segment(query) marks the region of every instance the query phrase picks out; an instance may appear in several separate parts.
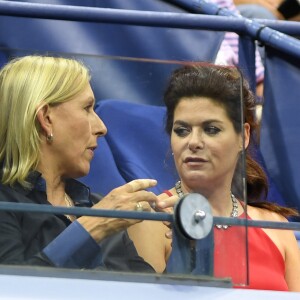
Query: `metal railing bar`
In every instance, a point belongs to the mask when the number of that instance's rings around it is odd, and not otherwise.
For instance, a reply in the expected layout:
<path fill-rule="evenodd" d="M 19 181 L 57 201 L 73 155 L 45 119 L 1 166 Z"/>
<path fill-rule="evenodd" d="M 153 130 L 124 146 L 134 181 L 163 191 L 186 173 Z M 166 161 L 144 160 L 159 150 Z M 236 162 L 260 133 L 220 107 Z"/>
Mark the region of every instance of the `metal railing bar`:
<path fill-rule="evenodd" d="M 85 216 L 103 217 L 150 220 L 157 221 L 163 221 L 174 222 L 174 218 L 173 214 L 158 212 L 129 211 L 119 210 L 113 210 L 93 209 L 86 207 L 63 207 L 40 204 L 22 203 L 0 202 L 0 211 L 6 211 L 29 212 L 38 213 L 59 214 L 63 215 L 64 214 L 79 216 L 87 215 Z M 264 221 L 235 218 L 221 217 L 213 217 L 213 223 L 232 226 L 242 226 L 266 228 L 281 229 L 300 231 L 300 222 L 284 222 Z"/>
<path fill-rule="evenodd" d="M 0 1 L 0 15 L 51 19 L 94 22 L 100 22 L 118 24 L 137 25 L 154 27 L 155 26 L 172 28 L 195 29 L 205 29 L 223 31 L 233 31 L 240 34 L 245 33 L 262 42 L 298 58 L 300 57 L 300 41 L 263 25 L 252 20 L 232 15 L 233 18 L 223 17 L 223 20 L 218 17 L 207 16 L 196 14 L 143 11 L 101 8 L 43 4 L 29 3 L 22 3 L 11 1 Z M 198 7 L 206 13 L 211 14 L 215 13 L 215 9 L 213 5 L 204 1 L 197 1 L 189 2 L 182 0 L 173 0 L 170 2 L 178 2 L 193 7 Z M 215 6 L 218 10 L 218 14 L 230 16 L 230 11 Z M 230 23 L 231 28 L 227 28 Z"/>
<path fill-rule="evenodd" d="M 300 231 L 300 222 L 280 222 L 270 221 L 252 220 L 240 218 L 232 218 L 218 217 L 214 217 L 213 220 L 213 224 L 227 225 L 232 226 L 240 226 L 257 227 L 261 228 L 278 229 L 284 229 L 289 230 Z"/>
<path fill-rule="evenodd" d="M 0 211 L 7 211 L 28 212 L 39 213 L 58 214 L 62 215 L 66 214 L 70 215 L 81 216 L 107 217 L 116 218 L 137 219 L 141 219 L 159 221 L 167 221 L 172 222 L 173 218 L 173 215 L 165 213 L 159 212 L 154 213 L 141 211 L 135 211 L 113 210 L 99 209 L 84 207 L 65 207 L 55 206 L 43 204 L 19 203 L 5 202 L 0 202 Z"/>
<path fill-rule="evenodd" d="M 300 23 L 296 21 L 286 21 L 276 20 L 258 19 L 254 18 L 253 20 L 254 22 L 258 22 L 273 29 L 289 35 L 296 36 L 300 36 Z"/>
<path fill-rule="evenodd" d="M 70 6 L 60 5 L 55 5 L 31 3 L 25 3 L 10 1 L 0 1 L 0 15 L 7 16 L 12 16 L 30 18 L 50 19 L 57 20 L 78 21 L 107 23 L 129 25 L 136 25 L 154 27 L 160 27 L 184 29 L 209 29 L 215 31 L 227 31 L 245 32 L 245 28 L 242 20 L 230 20 L 226 17 L 218 17 L 205 15 L 182 13 L 143 11 L 118 9 Z"/>
<path fill-rule="evenodd" d="M 198 14 L 178 13 L 166 12 L 144 11 L 117 9 L 90 7 L 63 5 L 32 3 L 26 3 L 11 1 L 6 1 L 0 0 L 0 15 L 35 18 L 74 21 L 97 22 L 146 26 L 188 29 L 207 29 L 215 31 L 231 31 L 245 33 L 245 27 L 243 19 L 230 18 L 226 16 Z M 285 21 L 278 21 L 258 19 L 252 19 L 269 27 L 291 35 L 300 35 L 300 26 L 299 22 Z M 175 2 L 173 0 L 166 2 Z"/>
<path fill-rule="evenodd" d="M 270 28 L 261 23 L 257 22 L 252 19 L 248 19 L 236 14 L 228 9 L 222 8 L 215 4 L 204 0 L 163 0 L 170 3 L 176 4 L 181 7 L 185 7 L 187 10 L 191 10 L 196 13 L 204 13 L 209 15 L 226 16 L 229 20 L 233 19 L 240 20 L 244 23 L 243 31 L 244 29 L 248 35 L 252 37 L 252 38 L 272 47 L 295 57 L 300 58 L 300 40 L 287 35 L 283 33 Z"/>
<path fill-rule="evenodd" d="M 232 17 L 238 17 L 229 10 L 225 8 L 221 8 L 212 2 L 208 2 L 204 0 L 163 0 L 166 2 L 174 4 L 190 12 L 199 13 L 203 13 L 209 15 L 221 16 Z M 300 35 L 300 23 L 296 21 L 273 20 L 253 18 L 253 21 L 264 25 L 269 27 L 275 30 L 281 31 L 283 33 L 291 35 Z M 238 16 L 240 19 L 244 17 Z"/>

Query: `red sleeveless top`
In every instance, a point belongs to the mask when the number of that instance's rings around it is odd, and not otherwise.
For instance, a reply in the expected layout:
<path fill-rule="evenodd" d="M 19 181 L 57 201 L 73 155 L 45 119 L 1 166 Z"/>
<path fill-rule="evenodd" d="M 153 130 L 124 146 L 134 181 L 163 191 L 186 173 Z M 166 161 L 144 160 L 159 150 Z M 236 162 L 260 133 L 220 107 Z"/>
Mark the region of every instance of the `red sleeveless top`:
<path fill-rule="evenodd" d="M 225 230 L 214 228 L 214 240 L 215 244 L 214 263 L 214 267 L 215 277 L 228 277 L 232 278 L 233 286 L 239 288 L 258 289 L 284 291 L 288 291 L 288 287 L 285 278 L 285 263 L 282 255 L 277 247 L 267 234 L 260 228 L 248 227 L 248 247 L 246 250 L 246 231 L 244 227 L 238 226 L 232 226 Z M 249 259 L 248 262 L 249 285 L 245 285 L 247 281 L 247 250 Z M 245 218 L 245 214 L 243 214 L 238 218 Z"/>
<path fill-rule="evenodd" d="M 260 228 L 252 227 L 248 227 L 248 248 L 246 245 L 246 229 L 241 226 L 232 226 L 225 230 L 214 228 L 214 276 L 220 278 L 228 277 L 232 279 L 233 286 L 236 288 L 241 288 L 265 290 L 288 291 L 288 287 L 285 278 L 285 263 L 282 255 L 277 247 L 268 235 Z M 168 191 L 163 191 L 170 196 L 173 195 Z M 239 218 L 246 218 L 244 212 Z M 247 255 L 248 257 L 248 267 L 247 264 Z M 247 286 L 247 277 L 249 280 Z M 250 216 L 246 217 L 251 220 Z"/>

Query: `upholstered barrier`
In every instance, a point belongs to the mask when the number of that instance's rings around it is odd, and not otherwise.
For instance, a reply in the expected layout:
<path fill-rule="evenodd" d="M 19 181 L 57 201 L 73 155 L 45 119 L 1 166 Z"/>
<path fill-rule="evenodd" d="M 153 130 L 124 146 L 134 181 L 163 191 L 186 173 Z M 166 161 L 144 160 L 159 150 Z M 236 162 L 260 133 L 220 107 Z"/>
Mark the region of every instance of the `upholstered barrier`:
<path fill-rule="evenodd" d="M 104 140 L 103 147 L 100 139 L 100 146 L 95 153 L 95 159 L 92 161 L 90 174 L 82 180 L 88 184 L 93 192 L 107 192 L 108 188 L 114 187 L 122 182 L 122 180 L 129 181 L 140 178 L 153 178 L 158 181 L 158 185 L 152 189 L 156 193 L 161 193 L 164 189 L 168 189 L 172 187 L 177 179 L 176 171 L 175 169 L 168 136 L 164 130 L 164 124 L 165 108 L 160 106 L 131 103 L 124 100 L 104 100 L 99 102 L 96 108 L 96 112 L 107 126 L 108 132 Z M 104 182 L 108 185 L 104 187 Z"/>
<path fill-rule="evenodd" d="M 265 165 L 269 175 L 287 205 L 296 208 L 300 211 L 300 186 L 299 182 L 300 174 L 300 164 L 299 153 L 300 149 L 299 134 L 300 123 L 299 112 L 299 108 L 300 90 L 299 86 L 300 80 L 299 74 L 300 70 L 300 59 L 293 58 L 273 49 L 266 47 L 266 60 L 265 89 L 265 100 L 262 118 L 260 148 Z"/>
<path fill-rule="evenodd" d="M 88 186 L 89 186 L 92 192 L 100 194 L 105 195 L 113 189 L 117 187 L 126 183 L 125 179 L 121 175 L 118 169 L 114 158 L 105 137 L 103 137 L 98 140 L 98 146 L 94 154 L 94 158 L 91 164 L 91 167 L 89 175 L 79 179 Z"/>

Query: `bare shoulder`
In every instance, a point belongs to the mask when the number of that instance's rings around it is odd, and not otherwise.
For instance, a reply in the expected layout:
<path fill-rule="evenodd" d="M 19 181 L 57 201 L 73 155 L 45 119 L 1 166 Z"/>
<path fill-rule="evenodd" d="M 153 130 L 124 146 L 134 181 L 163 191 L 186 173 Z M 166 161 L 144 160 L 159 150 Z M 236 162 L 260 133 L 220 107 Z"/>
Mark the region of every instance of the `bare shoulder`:
<path fill-rule="evenodd" d="M 269 237 L 277 247 L 281 254 L 285 263 L 285 277 L 288 287 L 290 291 L 300 291 L 300 253 L 296 239 L 294 234 L 292 230 L 269 229 L 263 228 L 262 229 Z M 248 205 L 247 210 L 248 215 L 254 220 L 270 221 L 281 222 L 289 222 L 286 218 L 279 214 L 266 209 L 259 208 Z"/>
<path fill-rule="evenodd" d="M 248 205 L 247 208 L 247 212 L 251 219 L 256 220 L 268 221 L 283 222 L 288 222 L 288 220 L 283 216 L 275 212 L 269 210 Z"/>

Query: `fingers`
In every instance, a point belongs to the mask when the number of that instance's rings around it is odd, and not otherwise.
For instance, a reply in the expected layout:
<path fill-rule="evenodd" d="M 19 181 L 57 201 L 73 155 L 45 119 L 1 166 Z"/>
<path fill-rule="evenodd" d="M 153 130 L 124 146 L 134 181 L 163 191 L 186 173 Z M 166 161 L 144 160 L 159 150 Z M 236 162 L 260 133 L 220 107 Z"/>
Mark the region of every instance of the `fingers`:
<path fill-rule="evenodd" d="M 153 187 L 157 184 L 157 181 L 153 179 L 136 179 L 138 180 L 134 180 L 124 185 L 117 189 L 123 189 L 125 193 L 126 192 L 131 193 Z"/>
<path fill-rule="evenodd" d="M 172 239 L 172 230 L 170 230 L 165 233 L 166 238 L 171 239 Z"/>
<path fill-rule="evenodd" d="M 137 202 L 135 206 L 135 210 L 138 211 L 144 211 L 146 212 L 151 211 L 151 207 L 149 203 L 144 201 L 140 201 L 142 202 Z"/>
<path fill-rule="evenodd" d="M 168 208 L 173 208 L 178 201 L 179 199 L 180 198 L 176 195 L 170 197 L 162 200 L 158 200 L 156 203 L 156 209 L 164 210 L 164 211 Z"/>
<path fill-rule="evenodd" d="M 150 203 L 157 202 L 157 197 L 153 192 L 143 191 L 138 191 L 136 192 L 127 194 L 130 198 L 132 202 L 136 203 L 138 202 L 145 201 Z"/>
<path fill-rule="evenodd" d="M 141 210 L 138 203 L 142 202 L 142 206 L 144 211 L 150 211 L 151 209 L 149 203 L 155 203 L 157 200 L 157 196 L 152 192 L 144 190 L 140 190 L 133 192 L 126 192 L 122 189 L 126 185 L 115 189 L 107 195 L 93 207 L 97 208 L 117 210 Z"/>

